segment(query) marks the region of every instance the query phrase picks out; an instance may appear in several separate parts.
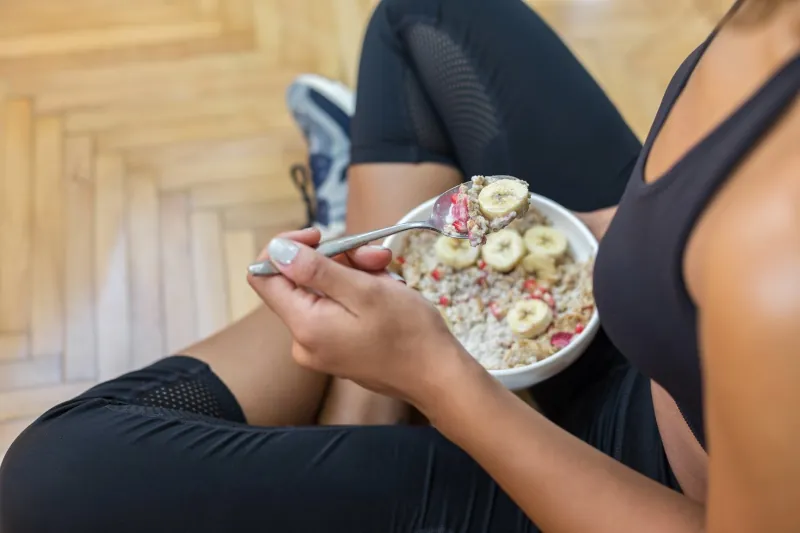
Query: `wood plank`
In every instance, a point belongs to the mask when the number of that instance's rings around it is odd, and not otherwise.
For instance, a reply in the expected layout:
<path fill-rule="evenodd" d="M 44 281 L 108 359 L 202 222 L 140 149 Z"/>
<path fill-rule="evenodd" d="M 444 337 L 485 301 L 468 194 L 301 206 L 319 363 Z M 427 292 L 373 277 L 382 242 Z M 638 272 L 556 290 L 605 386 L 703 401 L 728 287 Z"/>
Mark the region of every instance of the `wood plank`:
<path fill-rule="evenodd" d="M 131 328 L 132 354 L 134 366 L 139 367 L 149 364 L 162 357 L 165 352 L 162 315 L 160 273 L 160 230 L 158 196 L 156 185 L 157 177 L 151 173 L 138 172 L 127 175 L 127 209 L 128 219 L 131 297 Z"/>
<path fill-rule="evenodd" d="M 0 362 L 7 361 L 25 359 L 29 353 L 30 345 L 27 333 L 23 332 L 13 332 L 11 333 L 0 333 Z"/>
<path fill-rule="evenodd" d="M 51 355 L 46 357 L 32 358 L 16 361 L 6 361 L 0 362 L 0 391 L 13 390 L 54 384 L 60 382 L 62 372 L 60 355 Z"/>
<path fill-rule="evenodd" d="M 5 114 L 3 140 L 3 168 L 0 172 L 0 330 L 13 331 L 26 330 L 29 324 L 31 283 L 31 258 L 33 195 L 31 168 L 32 154 L 32 110 L 31 101 L 26 99 L 13 99 L 6 102 L 4 113 L 0 112 L 0 120 Z"/>
<path fill-rule="evenodd" d="M 227 30 L 236 31 L 250 30 L 253 26 L 254 13 L 253 15 L 253 4 L 252 0 L 221 0 L 220 12 L 224 26 Z"/>
<path fill-rule="evenodd" d="M 0 393 L 0 423 L 24 417 L 33 417 L 38 416 L 48 409 L 58 404 L 81 394 L 94 385 L 93 381 L 80 382 L 43 387 L 30 388 Z"/>
<path fill-rule="evenodd" d="M 150 150 L 133 151 L 129 152 L 128 161 L 133 168 L 144 167 L 158 167 L 160 171 L 160 190 L 179 190 L 196 185 L 231 179 L 238 179 L 264 175 L 269 176 L 282 174 L 289 180 L 288 173 L 291 165 L 306 160 L 306 148 L 299 136 L 273 135 L 267 135 L 249 138 L 212 142 L 198 142 L 162 147 Z"/>
<path fill-rule="evenodd" d="M 77 77 L 91 73 L 94 69 L 108 67 L 131 67 L 152 62 L 183 62 L 193 58 L 238 53 L 243 54 L 252 51 L 254 38 L 251 31 L 222 34 L 218 36 L 203 37 L 186 41 L 164 42 L 141 46 L 91 50 L 67 55 L 44 55 L 16 57 L 0 61 L 0 75 L 12 81 L 10 85 L 16 93 L 23 94 L 35 93 L 47 87 L 39 82 L 35 89 L 22 89 L 19 87 L 30 87 L 33 80 L 41 80 L 42 74 L 46 74 L 70 72 L 72 76 Z M 267 81 L 262 75 L 261 80 Z M 65 95 L 69 98 L 75 95 Z M 49 112 L 56 111 L 50 108 Z"/>
<path fill-rule="evenodd" d="M 257 248 L 253 231 L 240 230 L 225 233 L 224 237 L 225 253 L 225 262 L 228 280 L 229 310 L 230 316 L 233 321 L 241 319 L 262 304 L 261 300 L 247 282 L 247 266 L 252 263 L 257 255 Z"/>
<path fill-rule="evenodd" d="M 36 356 L 62 353 L 64 336 L 63 327 L 64 295 L 63 278 L 65 258 L 64 233 L 64 220 L 63 139 L 62 122 L 58 116 L 43 116 L 36 119 L 35 127 L 34 191 L 33 270 L 31 330 L 31 355 Z"/>
<path fill-rule="evenodd" d="M 220 10 L 220 0 L 195 0 L 197 7 L 198 11 L 202 14 L 207 15 L 217 15 Z"/>
<path fill-rule="evenodd" d="M 222 94 L 199 101 L 189 100 L 166 102 L 160 100 L 115 104 L 95 107 L 70 109 L 65 118 L 65 129 L 70 133 L 102 133 L 140 127 L 153 128 L 159 125 L 179 123 L 192 118 L 205 117 L 222 117 L 228 115 L 252 114 L 269 120 L 268 124 L 274 126 L 294 126 L 294 122 L 283 99 L 265 98 L 264 94 L 246 93 L 233 98 L 228 94 Z"/>
<path fill-rule="evenodd" d="M 125 186 L 123 162 L 120 156 L 112 154 L 99 154 L 95 161 L 96 194 L 95 199 L 95 280 L 97 349 L 99 376 L 101 380 L 109 379 L 131 369 L 130 344 L 130 300 L 128 283 L 129 259 L 127 252 L 127 242 L 125 212 Z"/>
<path fill-rule="evenodd" d="M 222 29 L 220 21 L 190 21 L 182 23 L 120 26 L 85 29 L 57 33 L 53 32 L 4 38 L 0 40 L 0 59 L 19 58 L 40 55 L 60 54 L 99 50 L 106 50 L 120 47 L 141 46 L 166 42 L 185 41 L 198 38 L 219 36 Z"/>
<path fill-rule="evenodd" d="M 79 136 L 66 139 L 64 149 L 64 173 L 66 201 L 66 253 L 64 269 L 65 310 L 64 373 L 67 380 L 86 380 L 95 378 L 97 374 L 95 304 L 95 259 L 94 246 L 95 226 L 94 222 L 95 204 L 93 149 L 90 137 Z"/>
<path fill-rule="evenodd" d="M 256 45 L 258 49 L 266 53 L 267 57 L 271 58 L 271 63 L 274 65 L 280 62 L 281 52 L 281 15 L 277 0 L 252 0 L 253 4 L 253 13 L 255 25 Z"/>
<path fill-rule="evenodd" d="M 253 229 L 267 227 L 284 227 L 298 229 L 306 226 L 305 208 L 301 201 L 296 202 L 267 202 L 233 207 L 222 210 L 222 214 L 225 230 Z"/>
<path fill-rule="evenodd" d="M 300 193 L 290 178 L 282 173 L 279 175 L 227 180 L 202 184 L 195 186 L 190 189 L 192 205 L 193 209 L 232 207 L 255 203 L 284 200 L 295 203 L 301 199 Z"/>
<path fill-rule="evenodd" d="M 55 2 L 51 0 L 33 8 L 31 0 L 25 2 L 7 2 L 0 5 L 0 37 L 4 38 L 34 34 L 46 34 L 53 31 L 60 32 L 115 26 L 166 24 L 184 22 L 191 16 L 191 11 L 180 2 L 159 0 L 155 2 L 137 1 L 134 9 L 128 1 L 106 0 L 89 7 L 82 1 L 79 8 L 75 2 Z"/>
<path fill-rule="evenodd" d="M 41 112 L 59 112 L 75 108 L 127 104 L 132 103 L 142 105 L 148 102 L 179 102 L 194 101 L 234 94 L 281 94 L 296 75 L 293 71 L 272 69 L 263 57 L 246 55 L 234 56 L 222 54 L 214 59 L 203 58 L 194 60 L 151 62 L 140 65 L 124 65 L 106 69 L 78 70 L 59 74 L 31 75 L 10 80 L 11 88 L 16 91 L 28 90 L 37 92 L 37 109 Z"/>
<path fill-rule="evenodd" d="M 186 193 L 168 193 L 160 196 L 161 256 L 161 276 L 165 329 L 166 353 L 178 353 L 197 339 L 195 312 L 196 307 L 194 291 L 191 243 L 191 232 L 189 224 L 190 203 Z"/>
<path fill-rule="evenodd" d="M 253 113 L 247 111 L 228 115 L 194 116 L 171 122 L 160 122 L 103 133 L 97 137 L 98 149 L 111 151 L 147 147 L 160 146 L 189 141 L 213 139 L 225 140 L 231 138 L 251 136 L 267 133 L 278 134 L 291 134 L 296 127 L 287 120 L 281 120 L 281 115 Z"/>
<path fill-rule="evenodd" d="M 191 214 L 192 244 L 192 260 L 194 275 L 194 292 L 196 299 L 196 317 L 197 331 L 200 338 L 204 338 L 213 334 L 229 323 L 222 237 L 222 229 L 219 216 L 215 212 L 207 211 L 200 211 Z"/>

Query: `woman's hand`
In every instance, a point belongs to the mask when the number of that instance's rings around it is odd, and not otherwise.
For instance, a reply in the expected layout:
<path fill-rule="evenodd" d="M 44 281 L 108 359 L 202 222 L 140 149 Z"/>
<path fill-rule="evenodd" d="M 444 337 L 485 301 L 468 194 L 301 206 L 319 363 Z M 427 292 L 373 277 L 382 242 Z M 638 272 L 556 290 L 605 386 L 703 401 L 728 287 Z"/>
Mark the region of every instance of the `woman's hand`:
<path fill-rule="evenodd" d="M 274 239 L 259 259 L 271 259 L 284 276 L 249 277 L 249 282 L 263 300 L 286 324 L 294 337 L 293 356 L 299 364 L 318 371 L 349 379 L 377 392 L 403 399 L 420 408 L 434 394 L 450 370 L 458 368 L 459 361 L 472 361 L 449 331 L 438 311 L 418 293 L 392 278 L 384 270 L 391 257 L 391 251 L 373 252 L 381 254 L 382 261 L 365 249 L 357 251 L 359 260 L 351 254 L 349 263 L 352 268 L 318 254 L 311 248 L 319 239 L 319 235 L 310 236 L 303 231 L 302 239 L 295 234 Z M 379 268 L 363 268 L 365 264 Z"/>

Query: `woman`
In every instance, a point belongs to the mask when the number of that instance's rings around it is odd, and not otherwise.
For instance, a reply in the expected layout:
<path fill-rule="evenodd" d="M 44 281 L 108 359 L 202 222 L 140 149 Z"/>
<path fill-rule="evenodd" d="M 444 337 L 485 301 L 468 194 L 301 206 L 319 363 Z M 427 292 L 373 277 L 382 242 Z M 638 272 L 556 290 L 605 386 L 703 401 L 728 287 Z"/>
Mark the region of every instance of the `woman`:
<path fill-rule="evenodd" d="M 250 280 L 253 287 L 291 331 L 295 368 L 279 367 L 289 383 L 266 384 L 265 346 L 227 354 L 230 331 L 155 365 L 100 386 L 42 416 L 12 446 L 0 473 L 0 525 L 3 531 L 246 531 L 450 531 L 647 532 L 800 531 L 800 463 L 793 452 L 800 433 L 797 414 L 800 342 L 793 331 L 800 318 L 800 194 L 797 141 L 800 130 L 800 3 L 793 0 L 745 0 L 680 68 L 666 94 L 650 136 L 634 162 L 635 141 L 600 92 L 536 17 L 518 2 L 392 1 L 380 5 L 366 35 L 353 137 L 352 201 L 358 206 L 370 188 L 405 180 L 427 197 L 475 171 L 513 174 L 531 180 L 549 170 L 548 180 L 531 181 L 532 188 L 580 211 L 601 240 L 594 285 L 606 332 L 631 366 L 602 334 L 575 366 L 532 392 L 548 417 L 538 414 L 496 383 L 455 341 L 435 311 L 418 294 L 381 273 L 390 260 L 388 251 L 366 248 L 336 262 L 313 253 L 317 230 L 296 232 L 271 241 L 266 252 L 285 276 Z M 332 374 L 416 406 L 436 427 L 253 428 L 241 424 L 294 424 L 314 416 L 327 381 Z M 354 217 L 408 198 L 377 191 Z M 534 124 L 550 113 L 569 128 L 558 142 L 559 123 Z M 357 394 L 335 381 L 333 395 L 344 398 Z M 623 187 L 623 172 L 632 174 L 618 207 L 611 207 Z M 558 111 L 547 107 L 556 96 L 570 102 Z M 275 326 L 255 318 L 248 325 L 256 331 Z M 523 38 L 536 50 L 525 57 Z M 324 292 L 320 299 L 299 286 Z M 585 174 L 593 168 L 602 186 Z"/>

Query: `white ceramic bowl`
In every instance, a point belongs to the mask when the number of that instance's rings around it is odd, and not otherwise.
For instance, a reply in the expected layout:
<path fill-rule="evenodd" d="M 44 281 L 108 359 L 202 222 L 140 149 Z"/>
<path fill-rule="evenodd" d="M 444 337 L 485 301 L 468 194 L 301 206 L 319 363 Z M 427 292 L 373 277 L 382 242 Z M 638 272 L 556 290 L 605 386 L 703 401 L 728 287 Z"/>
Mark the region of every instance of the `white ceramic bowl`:
<path fill-rule="evenodd" d="M 523 389 L 552 377 L 568 367 L 581 356 L 599 329 L 599 317 L 596 309 L 582 333 L 573 338 L 570 344 L 553 355 L 541 361 L 528 365 L 511 369 L 492 370 L 488 371 L 505 386 L 512 390 Z M 531 193 L 531 205 L 547 217 L 554 227 L 562 231 L 567 237 L 573 257 L 580 262 L 596 254 L 598 243 L 594 236 L 578 218 L 562 206 L 544 197 Z M 436 198 L 432 198 L 410 211 L 400 222 L 427 220 Z M 383 244 L 392 250 L 395 257 L 403 255 L 408 233 L 401 233 L 388 237 Z"/>

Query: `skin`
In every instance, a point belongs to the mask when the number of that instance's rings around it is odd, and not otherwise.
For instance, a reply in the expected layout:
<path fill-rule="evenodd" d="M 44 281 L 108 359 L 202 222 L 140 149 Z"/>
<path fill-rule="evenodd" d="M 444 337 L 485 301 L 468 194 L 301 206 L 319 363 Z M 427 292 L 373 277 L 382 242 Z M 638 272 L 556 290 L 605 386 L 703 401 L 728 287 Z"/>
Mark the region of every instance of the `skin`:
<path fill-rule="evenodd" d="M 284 426 L 322 424 L 391 424 L 408 420 L 411 413 L 408 405 L 395 399 L 376 394 L 348 381 L 298 365 L 291 355 L 292 335 L 280 318 L 267 307 L 263 306 L 213 336 L 179 351 L 207 363 L 232 392 L 242 408 L 248 423 L 263 426 Z M 456 169 L 438 164 L 368 164 L 351 167 L 348 177 L 349 188 L 347 232 L 354 233 L 391 225 L 416 205 L 460 183 L 461 175 Z M 362 264 L 368 269 L 374 267 L 373 250 L 363 249 L 355 254 L 368 253 Z M 289 238 L 299 238 L 297 233 L 290 233 Z"/>
<path fill-rule="evenodd" d="M 558 428 L 492 379 L 450 335 L 437 312 L 415 292 L 386 277 L 344 266 L 315 254 L 306 239 L 291 264 L 280 266 L 284 277 L 249 280 L 266 304 L 285 322 L 293 335 L 292 355 L 301 367 L 351 380 L 372 391 L 404 401 L 418 408 L 440 431 L 479 462 L 541 529 L 551 532 L 721 532 L 754 531 L 787 532 L 800 530 L 800 465 L 794 447 L 800 436 L 796 407 L 800 404 L 800 343 L 795 332 L 800 319 L 800 156 L 795 154 L 800 133 L 800 105 L 796 102 L 736 169 L 705 210 L 689 238 L 683 265 L 687 287 L 698 308 L 700 348 L 705 382 L 705 412 L 709 450 L 707 472 L 698 471 L 686 424 L 671 415 L 670 395 L 654 387 L 654 406 L 671 465 L 684 467 L 681 484 L 700 479 L 699 492 L 684 496 L 661 486 L 608 457 Z M 647 182 L 655 181 L 783 64 L 800 51 L 800 6 L 788 1 L 756 25 L 727 24 L 704 56 L 656 141 L 645 172 Z M 611 211 L 585 216 L 586 223 L 602 236 Z M 329 296 L 322 299 L 298 287 L 311 287 Z"/>

